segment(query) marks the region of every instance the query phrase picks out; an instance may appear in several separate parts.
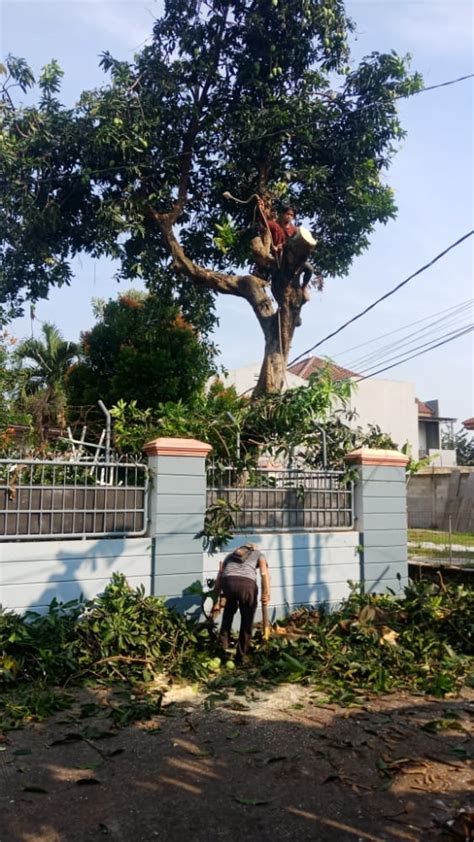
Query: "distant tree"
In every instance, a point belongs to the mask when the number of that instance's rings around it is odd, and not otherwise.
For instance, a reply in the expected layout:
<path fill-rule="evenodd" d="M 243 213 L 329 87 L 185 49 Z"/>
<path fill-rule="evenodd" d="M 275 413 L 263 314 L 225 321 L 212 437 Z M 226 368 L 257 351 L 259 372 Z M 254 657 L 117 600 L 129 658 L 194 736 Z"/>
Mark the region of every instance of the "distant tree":
<path fill-rule="evenodd" d="M 90 405 L 102 399 L 109 408 L 120 400 L 135 401 L 139 408 L 153 407 L 164 401 L 189 401 L 195 393 L 202 390 L 207 379 L 215 371 L 214 358 L 216 351 L 213 345 L 201 338 L 198 332 L 181 314 L 177 306 L 163 301 L 157 296 L 132 290 L 108 302 L 96 302 L 95 308 L 97 323 L 91 330 L 82 333 L 80 361 L 70 370 L 67 379 L 67 391 L 70 405 Z"/>
<path fill-rule="evenodd" d="M 35 82 L 26 61 L 11 57 L 6 60 L 0 112 L 0 226 L 5 235 L 0 251 L 0 301 L 7 311 L 21 309 L 22 301 L 46 296 L 50 286 L 71 282 L 70 257 L 84 251 L 96 256 L 106 254 L 118 260 L 122 277 L 179 274 L 183 286 L 246 300 L 264 336 L 265 355 L 256 391 L 261 393 L 281 390 L 292 340 L 308 295 L 308 277 L 303 271 L 307 245 L 300 251 L 288 240 L 280 253 L 272 251 L 268 223 L 258 209 L 258 196 L 271 213 L 284 203 L 294 204 L 318 241 L 312 259 L 315 276 L 346 274 L 354 258 L 367 248 L 376 223 L 386 223 L 396 212 L 394 194 L 383 178 L 402 133 L 396 101 L 421 89 L 421 78 L 408 73 L 408 60 L 394 54 L 373 53 L 351 68 L 347 37 L 354 28 L 341 0 L 164 0 L 164 13 L 155 23 L 151 41 L 130 64 L 104 53 L 101 64 L 111 77 L 110 85 L 82 93 L 73 109 L 63 107 L 57 97 L 62 72 L 54 60 L 40 73 L 38 106 L 19 107 L 13 100 L 15 86 L 26 92 Z"/>
<path fill-rule="evenodd" d="M 454 434 L 446 432 L 442 436 L 442 447 L 445 449 L 456 450 L 456 461 L 458 465 L 474 466 L 474 435 L 469 436 L 468 431 L 460 431 Z"/>
<path fill-rule="evenodd" d="M 49 323 L 42 323 L 42 338 L 29 338 L 19 343 L 14 353 L 18 369 L 20 392 L 17 396 L 17 403 L 23 403 L 31 412 L 35 420 L 37 431 L 41 440 L 44 438 L 46 426 L 50 424 L 64 426 L 64 416 L 66 400 L 65 387 L 65 377 L 78 352 L 78 347 L 75 343 L 65 340 L 57 327 Z"/>
<path fill-rule="evenodd" d="M 0 332 L 0 432 L 7 426 L 10 420 L 10 409 L 12 396 L 16 383 L 16 379 L 11 366 L 11 352 L 14 341 L 6 331 Z"/>

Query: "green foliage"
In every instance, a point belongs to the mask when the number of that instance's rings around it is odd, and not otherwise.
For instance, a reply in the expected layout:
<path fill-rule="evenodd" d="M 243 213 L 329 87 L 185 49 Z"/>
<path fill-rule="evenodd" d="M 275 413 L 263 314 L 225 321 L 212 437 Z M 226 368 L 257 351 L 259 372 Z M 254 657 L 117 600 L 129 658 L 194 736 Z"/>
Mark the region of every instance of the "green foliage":
<path fill-rule="evenodd" d="M 128 402 L 134 401 L 138 408 L 154 407 L 161 402 L 190 401 L 195 393 L 201 391 L 207 378 L 215 371 L 213 360 L 216 352 L 214 346 L 200 336 L 196 330 L 182 315 L 177 305 L 170 300 L 166 301 L 153 294 L 145 294 L 132 290 L 120 295 L 116 301 L 111 300 L 96 307 L 98 322 L 92 329 L 82 334 L 82 351 L 79 363 L 68 373 L 67 390 L 69 401 L 73 406 L 93 405 L 101 398 L 108 407 L 122 400 Z"/>
<path fill-rule="evenodd" d="M 474 606 L 474 591 L 462 586 L 441 587 L 434 584 L 411 584 L 406 588 L 403 597 L 368 595 L 355 588 L 337 611 L 327 614 L 300 609 L 283 624 L 289 634 L 276 636 L 256 654 L 256 667 L 258 674 L 273 681 L 303 681 L 324 690 L 331 701 L 350 703 L 361 697 L 364 692 L 385 692 L 395 689 L 406 689 L 440 696 L 457 691 L 465 679 L 472 674 L 472 656 L 474 652 L 474 627 L 472 621 Z"/>
<path fill-rule="evenodd" d="M 236 248 L 238 241 L 238 234 L 230 217 L 228 217 L 220 224 L 216 222 L 216 234 L 214 238 L 214 243 L 224 256 L 232 249 Z"/>
<path fill-rule="evenodd" d="M 353 387 L 349 380 L 332 380 L 327 368 L 312 375 L 309 385 L 279 393 L 250 399 L 246 396 L 239 397 L 233 387 L 226 388 L 217 378 L 206 394 L 197 395 L 187 404 L 182 402 L 161 404 L 155 409 L 140 409 L 135 402 L 119 401 L 112 411 L 117 446 L 125 451 L 139 453 L 146 441 L 159 436 L 173 436 L 196 437 L 212 445 L 212 460 L 217 467 L 232 464 L 238 473 L 255 467 L 261 454 L 292 460 L 293 464 L 299 464 L 311 467 L 320 466 L 322 461 L 322 425 L 327 432 L 328 463 L 334 468 L 345 469 L 344 457 L 351 450 L 359 446 L 396 448 L 394 442 L 377 427 L 371 426 L 367 432 L 348 426 L 350 415 L 346 407 Z M 240 454 L 237 453 L 237 434 L 240 442 Z"/>
<path fill-rule="evenodd" d="M 10 401 L 12 392 L 15 385 L 15 377 L 9 365 L 11 346 L 11 339 L 6 332 L 0 332 L 0 432 L 4 431 L 10 420 Z"/>
<path fill-rule="evenodd" d="M 0 612 L 0 712 L 3 727 L 17 727 L 23 718 L 41 719 L 68 704 L 68 697 L 54 690 L 55 686 L 90 681 L 139 687 L 152 681 L 158 674 L 206 683 L 213 690 L 221 686 L 244 688 L 257 682 L 304 682 L 324 691 L 330 700 L 345 704 L 356 702 L 366 694 L 401 689 L 443 696 L 457 692 L 465 680 L 470 680 L 474 650 L 474 591 L 459 585 L 409 584 L 402 596 L 366 594 L 354 586 L 349 597 L 333 613 L 300 608 L 279 625 L 277 632 L 267 642 L 256 636 L 253 660 L 247 670 L 232 677 L 228 663 L 224 669 L 213 642 L 211 614 L 205 623 L 190 620 L 166 608 L 161 599 L 144 595 L 143 588 L 132 589 L 121 574 L 115 574 L 102 595 L 87 603 L 76 601 L 61 606 L 54 600 L 45 616 L 29 613 L 22 617 L 12 612 Z M 113 715 L 116 726 L 160 712 L 161 699 L 151 699 L 121 706 Z M 211 594 L 197 581 L 188 590 L 204 604 Z"/>
<path fill-rule="evenodd" d="M 3 235 L 0 257 L 0 301 L 7 316 L 20 312 L 25 300 L 45 297 L 50 287 L 71 283 L 71 257 L 81 252 L 118 258 L 122 277 L 149 277 L 157 287 L 169 268 L 169 251 L 161 230 L 150 215 L 150 207 L 164 213 L 177 206 L 181 241 L 190 259 L 213 270 L 247 263 L 248 255 L 242 245 L 251 217 L 251 206 L 231 203 L 222 195 L 228 191 L 243 199 L 256 192 L 279 195 L 296 204 L 320 241 L 314 258 L 317 272 L 331 275 L 346 273 L 353 258 L 366 248 L 374 225 L 395 216 L 393 191 L 384 183 L 384 173 L 403 133 L 397 115 L 396 100 L 420 90 L 421 78 L 408 72 L 408 58 L 375 52 L 351 69 L 348 42 L 353 27 L 340 0 L 229 2 L 212 0 L 204 6 L 192 0 L 166 0 L 162 16 L 154 23 L 152 41 L 129 63 L 104 53 L 100 62 L 109 80 L 103 87 L 81 93 L 74 108 L 65 108 L 58 98 L 61 70 L 53 61 L 41 71 L 36 105 L 16 105 L 13 98 L 17 84 L 24 93 L 35 85 L 32 71 L 24 60 L 8 55 L 0 95 L 0 196 L 0 225 Z M 228 214 L 239 236 L 214 236 Z M 200 285 L 217 290 L 217 280 L 209 276 Z M 209 292 L 203 291 L 206 308 L 210 305 Z"/>
<path fill-rule="evenodd" d="M 40 439 L 44 439 L 45 426 L 64 426 L 64 414 L 66 401 L 65 388 L 66 375 L 78 353 L 77 344 L 63 339 L 61 332 L 52 324 L 44 322 L 41 329 L 42 338 L 31 337 L 17 344 L 12 356 L 16 366 L 16 384 L 14 405 L 30 414 L 34 421 L 34 425 Z"/>
<path fill-rule="evenodd" d="M 74 640 L 77 621 L 85 605 L 78 600 L 61 605 L 54 599 L 50 604 L 47 613 L 43 615 L 33 612 L 27 612 L 23 618 L 13 612 L 4 612 L 0 610 L 0 686 L 19 681 L 61 683 L 75 670 Z"/>
<path fill-rule="evenodd" d="M 206 678 L 208 654 L 201 640 L 199 628 L 181 615 L 167 608 L 161 599 L 145 596 L 143 588 L 131 589 L 122 574 L 114 574 L 103 594 L 89 602 L 75 600 L 65 604 L 52 600 L 46 615 L 28 612 L 23 616 L 0 609 L 0 688 L 6 689 L 27 683 L 41 686 L 63 684 L 67 681 L 89 679 L 132 682 L 149 681 L 158 673 L 165 672 L 170 675 L 199 679 Z"/>
<path fill-rule="evenodd" d="M 130 402 L 120 401 L 110 410 L 114 420 L 114 429 L 116 445 L 125 452 L 140 453 L 144 444 L 157 436 L 167 436 L 196 437 L 211 444 L 214 453 L 227 464 L 236 458 L 236 423 L 227 415 L 230 411 L 240 426 L 242 416 L 251 402 L 238 396 L 234 388 L 223 388 L 222 383 L 215 383 L 208 392 L 195 395 L 188 404 L 181 401 L 163 403 L 152 409 L 141 410 L 135 401 Z"/>
<path fill-rule="evenodd" d="M 428 467 L 435 457 L 433 456 L 427 456 L 419 459 L 415 459 L 412 454 L 412 445 L 407 441 L 400 449 L 409 459 L 406 468 L 406 478 L 408 482 L 411 477 L 415 475 L 421 470 L 426 467 Z"/>
<path fill-rule="evenodd" d="M 76 650 L 79 669 L 103 679 L 125 679 L 129 681 L 146 681 L 162 671 L 175 676 L 186 675 L 191 678 L 204 677 L 196 646 L 197 640 L 191 623 L 182 616 L 169 610 L 161 599 L 145 596 L 143 587 L 131 589 L 122 574 L 115 574 L 104 592 L 91 604 L 77 625 Z"/>
<path fill-rule="evenodd" d="M 240 507 L 236 504 L 224 499 L 217 499 L 215 502 L 208 506 L 206 510 L 203 530 L 196 536 L 204 538 L 203 545 L 204 549 L 213 554 L 219 550 L 223 549 L 232 538 L 235 524 L 234 514 L 240 511 Z"/>
<path fill-rule="evenodd" d="M 442 447 L 446 449 L 451 449 L 456 451 L 456 461 L 458 465 L 474 466 L 474 435 L 470 435 L 465 429 L 452 435 L 449 433 L 442 434 Z"/>

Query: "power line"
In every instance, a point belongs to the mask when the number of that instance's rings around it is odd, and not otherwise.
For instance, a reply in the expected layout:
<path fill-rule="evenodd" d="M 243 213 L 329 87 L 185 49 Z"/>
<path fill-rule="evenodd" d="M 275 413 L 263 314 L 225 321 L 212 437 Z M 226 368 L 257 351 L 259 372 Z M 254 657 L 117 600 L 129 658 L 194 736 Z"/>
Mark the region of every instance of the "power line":
<path fill-rule="evenodd" d="M 366 366 L 375 361 L 376 365 L 381 357 L 400 349 L 406 350 L 418 340 L 422 338 L 429 339 L 431 334 L 438 332 L 431 329 L 442 324 L 443 328 L 454 328 L 457 322 L 465 320 L 466 312 L 466 308 L 462 308 L 445 318 L 440 318 L 421 329 L 413 332 L 402 338 L 387 345 L 383 345 L 362 356 L 350 361 L 346 366 L 353 371 L 358 371 L 361 366 Z M 431 336 L 431 340 L 437 338 L 437 336 Z"/>
<path fill-rule="evenodd" d="M 381 359 L 370 364 L 358 374 L 366 376 L 371 376 L 369 371 L 380 364 L 384 365 L 385 363 L 404 358 L 409 349 L 407 349 L 401 353 Z M 463 325 L 438 337 L 440 340 L 444 340 L 450 337 L 455 338 L 459 335 L 463 335 L 466 330 L 473 329 L 474 327 L 472 322 Z M 428 346 L 432 346 L 436 339 L 435 337 L 425 342 L 409 350 L 411 351 L 417 351 L 426 348 L 429 350 Z"/>
<path fill-rule="evenodd" d="M 358 382 L 373 377 L 381 373 L 399 365 L 409 360 L 422 355 L 436 348 L 446 344 L 474 330 L 474 326 L 471 326 L 449 338 L 437 343 L 431 347 L 411 355 L 400 361 L 389 366 L 384 367 L 376 371 L 361 377 L 354 382 Z"/>
<path fill-rule="evenodd" d="M 425 271 L 437 262 L 449 252 L 458 246 L 465 240 L 474 234 L 474 229 L 461 237 L 412 274 L 392 289 L 377 299 L 363 310 L 347 321 L 334 331 L 333 331 L 311 347 L 294 358 L 288 365 L 292 365 L 299 360 L 333 337 L 374 308 L 380 303 L 388 298 L 404 286 L 410 281 Z"/>
<path fill-rule="evenodd" d="M 338 359 L 352 351 L 366 346 L 375 342 L 379 339 L 388 337 L 401 331 L 419 324 L 437 316 L 446 314 L 467 306 L 471 306 L 474 301 L 474 297 L 450 307 L 425 316 L 410 323 L 405 324 L 401 327 L 396 328 L 388 333 L 384 333 L 364 342 L 338 352 L 333 354 L 334 359 Z"/>
<path fill-rule="evenodd" d="M 430 86 L 426 86 L 419 91 L 420 92 L 428 91 L 444 87 L 449 86 L 454 84 L 474 77 L 473 73 L 456 78 L 457 79 L 450 80 Z"/>

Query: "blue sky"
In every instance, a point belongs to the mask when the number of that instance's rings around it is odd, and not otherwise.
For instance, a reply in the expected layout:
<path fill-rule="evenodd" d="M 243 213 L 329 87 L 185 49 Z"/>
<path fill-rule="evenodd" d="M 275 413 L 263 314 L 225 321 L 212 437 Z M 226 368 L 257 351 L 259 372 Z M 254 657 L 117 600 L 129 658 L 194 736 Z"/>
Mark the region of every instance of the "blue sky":
<path fill-rule="evenodd" d="M 386 179 L 395 191 L 399 210 L 397 219 L 375 230 L 369 251 L 355 260 L 348 277 L 328 280 L 323 293 L 315 293 L 303 312 L 303 325 L 296 331 L 292 357 L 301 353 L 429 260 L 473 227 L 473 79 L 456 85 L 424 93 L 400 105 L 401 121 L 407 133 Z M 98 66 L 98 55 L 106 49 L 119 58 L 131 59 L 150 34 L 153 21 L 161 6 L 151 0 L 88 0 L 49 2 L 42 0 L 3 0 L 0 9 L 0 51 L 26 57 L 36 73 L 49 60 L 56 57 L 65 72 L 61 98 L 67 104 L 73 103 L 82 89 L 100 84 L 104 77 Z M 412 67 L 422 73 L 426 86 L 473 72 L 472 44 L 473 28 L 473 4 L 454 0 L 348 0 L 347 7 L 357 26 L 353 49 L 354 62 L 374 50 L 412 54 Z M 472 237 L 432 268 L 316 351 L 350 367 L 359 354 L 346 349 L 474 297 Z M 463 419 L 473 415 L 473 342 L 471 334 L 381 374 L 388 379 L 415 381 L 417 395 L 424 400 L 438 398 L 442 414 Z M 113 279 L 113 265 L 85 257 L 75 263 L 76 278 L 71 288 L 53 291 L 48 301 L 37 303 L 37 319 L 56 322 L 67 338 L 76 339 L 80 331 L 93 324 L 91 297 L 114 297 L 121 289 Z M 221 361 L 228 369 L 262 359 L 263 338 L 247 303 L 223 296 L 218 307 L 220 322 L 215 338 L 221 350 Z M 12 332 L 21 337 L 30 334 L 30 321 L 25 318 L 13 323 Z M 456 325 L 469 321 L 468 309 Z"/>

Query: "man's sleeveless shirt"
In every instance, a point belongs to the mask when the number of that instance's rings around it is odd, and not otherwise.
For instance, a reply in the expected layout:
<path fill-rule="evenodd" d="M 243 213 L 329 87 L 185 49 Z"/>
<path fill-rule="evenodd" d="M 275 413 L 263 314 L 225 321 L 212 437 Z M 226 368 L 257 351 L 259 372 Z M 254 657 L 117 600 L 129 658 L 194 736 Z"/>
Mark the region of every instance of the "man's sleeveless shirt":
<path fill-rule="evenodd" d="M 256 581 L 257 579 L 257 571 L 258 563 L 261 553 L 257 550 L 253 550 L 245 560 L 240 562 L 238 561 L 231 560 L 232 554 L 229 554 L 224 561 L 223 573 L 221 574 L 225 577 L 229 576 L 244 577 Z"/>

